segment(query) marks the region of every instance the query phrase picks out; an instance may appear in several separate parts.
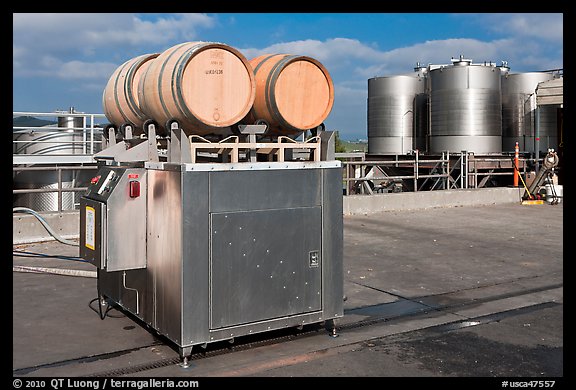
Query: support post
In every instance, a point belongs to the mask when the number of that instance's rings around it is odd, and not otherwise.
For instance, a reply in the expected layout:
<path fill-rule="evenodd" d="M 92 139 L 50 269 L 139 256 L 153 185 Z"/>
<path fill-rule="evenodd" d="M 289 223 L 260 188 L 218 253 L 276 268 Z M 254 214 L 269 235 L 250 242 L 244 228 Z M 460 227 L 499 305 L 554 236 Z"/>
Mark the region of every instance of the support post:
<path fill-rule="evenodd" d="M 513 185 L 516 189 L 519 185 L 519 181 L 518 179 L 519 171 L 519 144 L 517 141 L 515 144 L 515 148 L 514 167 L 514 174 Z"/>

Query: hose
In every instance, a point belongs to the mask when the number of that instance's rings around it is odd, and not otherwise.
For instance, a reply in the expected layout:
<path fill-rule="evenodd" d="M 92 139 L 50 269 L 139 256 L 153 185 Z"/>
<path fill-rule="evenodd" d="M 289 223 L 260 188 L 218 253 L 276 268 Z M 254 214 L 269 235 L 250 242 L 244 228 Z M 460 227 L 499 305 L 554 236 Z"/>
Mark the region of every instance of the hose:
<path fill-rule="evenodd" d="M 13 249 L 13 254 L 20 257 L 39 258 L 52 258 L 62 260 L 75 261 L 80 262 L 89 263 L 91 262 L 80 257 L 73 256 L 55 255 L 44 254 L 35 252 L 16 250 Z"/>
<path fill-rule="evenodd" d="M 96 272 L 92 271 L 86 271 L 70 269 L 64 269 L 40 267 L 22 266 L 13 265 L 13 272 L 45 273 L 69 276 L 74 276 L 96 278 Z M 31 214 L 37 218 L 46 229 L 55 239 L 64 244 L 74 246 L 78 246 L 78 243 L 67 240 L 58 235 L 36 211 L 25 207 L 13 207 L 13 213 L 22 212 Z"/>
<path fill-rule="evenodd" d="M 43 267 L 21 266 L 13 265 L 13 272 L 38 273 L 44 273 L 68 276 L 94 278 L 98 278 L 98 275 L 96 271 L 89 271 L 69 269 L 49 268 Z M 13 213 L 20 212 L 29 213 L 36 217 L 51 235 L 58 241 L 64 244 L 74 246 L 78 246 L 78 243 L 64 239 L 58 235 L 38 213 L 31 209 L 23 207 L 13 207 Z M 109 304 L 103 313 L 100 303 L 98 311 L 92 307 L 92 303 L 99 300 L 99 298 L 95 298 L 88 304 L 91 309 L 97 312 L 102 320 L 107 316 L 110 317 L 119 318 L 122 316 L 114 316 L 107 313 L 113 308 Z M 68 260 L 82 261 L 82 260 L 74 258 L 62 258 Z M 39 256 L 41 254 L 34 254 Z"/>
<path fill-rule="evenodd" d="M 31 209 L 24 207 L 13 207 L 13 213 L 22 212 L 31 214 L 37 218 L 40 222 L 53 237 L 58 241 L 64 244 L 74 246 L 79 246 L 77 242 L 67 240 L 58 235 L 48 224 L 37 212 Z"/>

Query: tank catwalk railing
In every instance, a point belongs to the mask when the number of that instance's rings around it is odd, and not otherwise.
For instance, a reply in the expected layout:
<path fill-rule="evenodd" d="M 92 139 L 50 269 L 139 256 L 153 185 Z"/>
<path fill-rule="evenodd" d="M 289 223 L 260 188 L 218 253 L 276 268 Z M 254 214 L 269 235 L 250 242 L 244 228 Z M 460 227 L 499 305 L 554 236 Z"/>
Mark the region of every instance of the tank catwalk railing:
<path fill-rule="evenodd" d="M 440 154 L 426 155 L 413 151 L 412 153 L 381 156 L 369 156 L 359 153 L 337 153 L 336 158 L 341 160 L 343 165 L 343 195 L 364 194 L 368 195 L 382 193 L 408 192 L 489 187 L 506 186 L 509 179 L 511 185 L 515 174 L 513 155 L 502 154 L 498 155 L 476 155 L 471 152 L 464 151 L 457 153 L 444 152 Z M 524 177 L 529 177 L 528 171 L 533 160 L 521 157 L 518 162 L 518 168 Z"/>
<path fill-rule="evenodd" d="M 79 193 L 85 191 L 91 172 L 97 169 L 93 155 L 101 150 L 103 126 L 108 122 L 104 114 L 80 113 L 72 108 L 68 111 L 40 112 L 13 111 L 13 205 L 31 208 L 37 211 L 53 211 L 74 210 L 77 204 L 76 199 Z"/>
<path fill-rule="evenodd" d="M 92 155 L 100 150 L 103 127 L 99 122 L 106 124 L 108 121 L 104 114 L 95 114 L 59 111 L 49 113 L 43 112 L 33 112 L 13 111 L 13 164 L 73 163 L 94 162 Z M 73 126 L 61 126 L 59 119 L 70 119 Z"/>

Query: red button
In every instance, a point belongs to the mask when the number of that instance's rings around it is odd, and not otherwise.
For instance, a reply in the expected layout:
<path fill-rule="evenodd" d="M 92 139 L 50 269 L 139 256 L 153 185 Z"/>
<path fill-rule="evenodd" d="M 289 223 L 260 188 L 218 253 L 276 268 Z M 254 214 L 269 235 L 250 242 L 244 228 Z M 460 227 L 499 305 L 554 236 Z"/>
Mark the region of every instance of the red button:
<path fill-rule="evenodd" d="M 91 184 L 95 184 L 98 183 L 98 182 L 101 177 L 101 175 L 100 175 L 93 177 L 91 180 Z"/>
<path fill-rule="evenodd" d="M 129 195 L 131 198 L 135 198 L 140 196 L 140 182 L 138 181 L 129 181 Z"/>

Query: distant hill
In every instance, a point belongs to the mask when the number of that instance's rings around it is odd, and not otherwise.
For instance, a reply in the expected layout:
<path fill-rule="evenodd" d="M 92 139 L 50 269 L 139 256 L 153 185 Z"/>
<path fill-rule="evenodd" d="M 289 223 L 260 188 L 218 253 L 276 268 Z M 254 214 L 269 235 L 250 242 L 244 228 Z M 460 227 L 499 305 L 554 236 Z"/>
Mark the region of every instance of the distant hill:
<path fill-rule="evenodd" d="M 57 122 L 55 121 L 51 121 L 37 118 L 30 116 L 21 116 L 13 118 L 13 126 L 24 127 L 28 126 L 33 127 L 38 127 L 57 124 Z"/>

